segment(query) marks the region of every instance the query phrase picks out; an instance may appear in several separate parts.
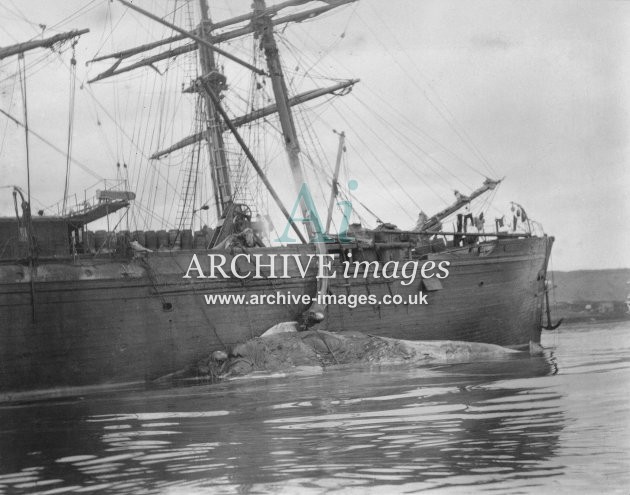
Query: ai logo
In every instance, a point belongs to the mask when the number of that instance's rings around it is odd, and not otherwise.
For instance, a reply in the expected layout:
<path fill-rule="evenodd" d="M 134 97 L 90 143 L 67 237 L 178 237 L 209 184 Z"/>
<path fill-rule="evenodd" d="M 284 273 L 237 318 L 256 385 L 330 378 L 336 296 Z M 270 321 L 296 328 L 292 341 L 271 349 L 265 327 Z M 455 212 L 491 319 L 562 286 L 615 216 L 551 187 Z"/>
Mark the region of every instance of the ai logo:
<path fill-rule="evenodd" d="M 334 240 L 325 233 L 317 210 L 307 184 L 303 183 L 290 214 L 291 218 L 294 222 L 311 223 L 315 234 L 311 242 L 318 243 Z M 342 243 L 352 242 L 355 239 L 346 236 L 352 211 L 352 205 L 351 201 L 337 201 L 337 205 L 341 207 L 343 216 L 338 234 L 338 241 Z M 298 242 L 289 236 L 289 232 L 291 228 L 291 224 L 287 221 L 283 234 L 274 242 L 291 243 Z M 308 213 L 308 218 L 299 217 L 295 215 L 300 211 L 302 201 Z M 358 187 L 358 181 L 353 179 L 348 182 L 348 189 L 354 192 Z"/>

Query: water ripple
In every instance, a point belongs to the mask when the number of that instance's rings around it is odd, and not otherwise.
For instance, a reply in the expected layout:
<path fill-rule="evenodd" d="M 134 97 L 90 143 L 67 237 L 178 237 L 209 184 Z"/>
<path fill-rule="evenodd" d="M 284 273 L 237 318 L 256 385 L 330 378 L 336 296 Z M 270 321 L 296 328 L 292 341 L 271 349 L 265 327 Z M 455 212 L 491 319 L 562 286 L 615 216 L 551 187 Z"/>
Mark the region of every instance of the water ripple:
<path fill-rule="evenodd" d="M 441 493 L 562 493 L 623 492 L 630 483 L 630 438 L 628 420 L 630 413 L 630 327 L 621 325 L 605 328 L 565 328 L 558 337 L 546 337 L 556 346 L 543 357 L 518 356 L 501 362 L 471 363 L 410 368 L 398 367 L 328 371 L 318 376 L 270 377 L 219 384 L 64 402 L 41 403 L 3 408 L 0 426 L 0 492 L 15 493 L 218 493 L 321 493 L 326 492 L 379 493 L 423 491 Z"/>

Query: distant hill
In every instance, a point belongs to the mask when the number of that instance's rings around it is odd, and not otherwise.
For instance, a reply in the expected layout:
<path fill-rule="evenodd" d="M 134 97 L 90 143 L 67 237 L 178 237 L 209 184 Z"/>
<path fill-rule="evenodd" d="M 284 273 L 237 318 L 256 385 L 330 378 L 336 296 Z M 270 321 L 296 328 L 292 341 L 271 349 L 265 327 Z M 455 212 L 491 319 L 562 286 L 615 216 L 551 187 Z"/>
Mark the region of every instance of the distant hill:
<path fill-rule="evenodd" d="M 558 271 L 548 274 L 548 279 L 553 281 L 555 285 L 555 299 L 559 302 L 583 302 L 625 301 L 630 289 L 630 269 L 610 269 L 606 270 L 584 270 L 564 272 Z"/>

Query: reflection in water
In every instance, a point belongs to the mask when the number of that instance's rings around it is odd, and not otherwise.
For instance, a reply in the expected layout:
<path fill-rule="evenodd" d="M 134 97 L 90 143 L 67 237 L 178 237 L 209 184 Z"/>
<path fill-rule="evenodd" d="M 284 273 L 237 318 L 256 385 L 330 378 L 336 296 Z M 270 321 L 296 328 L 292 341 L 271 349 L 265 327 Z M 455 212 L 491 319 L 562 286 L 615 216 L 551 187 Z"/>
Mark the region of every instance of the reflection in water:
<path fill-rule="evenodd" d="M 584 411 L 590 409 L 591 431 L 598 431 L 594 407 L 609 405 L 616 421 L 628 412 L 628 395 L 604 398 L 602 374 L 621 374 L 628 378 L 628 346 L 612 340 L 597 351 L 589 340 L 595 330 L 574 329 L 562 335 L 554 356 L 538 357 L 523 356 L 503 361 L 409 369 L 395 368 L 336 370 L 312 377 L 248 380 L 212 385 L 17 406 L 0 408 L 0 489 L 29 492 L 56 493 L 108 490 L 120 493 L 166 492 L 175 493 L 238 491 L 325 491 L 332 488 L 407 491 L 429 488 L 441 488 L 464 493 L 485 489 L 515 491 L 536 487 L 584 486 L 588 481 L 574 477 L 577 445 L 596 456 L 597 439 L 575 437 L 575 428 L 584 421 Z M 619 487 L 627 486 L 622 466 L 628 460 L 627 445 L 619 444 L 610 470 L 606 471 L 606 452 L 599 453 L 600 472 Z M 593 405 L 579 385 L 595 388 L 603 400 Z M 573 343 L 589 344 L 592 352 L 576 352 Z M 620 440 L 627 431 L 616 424 L 615 434 Z M 618 481 L 607 475 L 616 471 Z"/>

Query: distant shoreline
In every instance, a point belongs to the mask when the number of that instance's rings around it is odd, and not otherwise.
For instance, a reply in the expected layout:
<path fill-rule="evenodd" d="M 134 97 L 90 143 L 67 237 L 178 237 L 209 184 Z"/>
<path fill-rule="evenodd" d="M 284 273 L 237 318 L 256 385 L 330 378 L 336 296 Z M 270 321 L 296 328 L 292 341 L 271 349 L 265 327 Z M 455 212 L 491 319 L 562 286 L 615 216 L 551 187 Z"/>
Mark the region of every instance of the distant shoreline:
<path fill-rule="evenodd" d="M 626 302 L 619 301 L 612 303 L 600 303 L 599 308 L 596 303 L 592 304 L 585 304 L 584 302 L 570 303 L 551 303 L 551 313 L 553 321 L 555 322 L 562 318 L 565 323 L 594 323 L 607 322 L 630 321 L 630 315 L 627 311 Z M 605 308 L 606 312 L 599 312 L 601 307 Z M 591 306 L 592 310 L 586 310 L 585 306 Z M 542 319 L 546 324 L 546 315 Z"/>
<path fill-rule="evenodd" d="M 589 323 L 612 322 L 630 320 L 627 303 L 630 287 L 630 269 L 603 269 L 595 270 L 557 271 L 549 272 L 547 278 L 553 285 L 550 295 L 552 318 L 554 322 L 562 318 L 567 323 Z"/>
<path fill-rule="evenodd" d="M 554 286 L 551 296 L 553 301 L 572 304 L 583 303 L 583 304 L 616 303 L 625 302 L 630 291 L 630 269 L 607 269 L 604 270 L 549 271 L 547 278 Z"/>
<path fill-rule="evenodd" d="M 563 318 L 563 324 L 584 323 L 592 324 L 609 323 L 613 323 L 626 321 L 630 321 L 630 315 L 626 315 L 626 317 L 621 316 L 607 317 L 595 317 L 590 315 L 578 316 L 569 316 L 565 317 L 558 313 L 553 316 L 557 318 L 555 319 Z"/>

